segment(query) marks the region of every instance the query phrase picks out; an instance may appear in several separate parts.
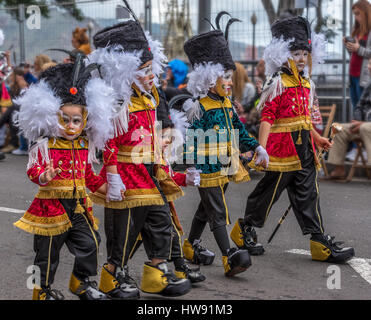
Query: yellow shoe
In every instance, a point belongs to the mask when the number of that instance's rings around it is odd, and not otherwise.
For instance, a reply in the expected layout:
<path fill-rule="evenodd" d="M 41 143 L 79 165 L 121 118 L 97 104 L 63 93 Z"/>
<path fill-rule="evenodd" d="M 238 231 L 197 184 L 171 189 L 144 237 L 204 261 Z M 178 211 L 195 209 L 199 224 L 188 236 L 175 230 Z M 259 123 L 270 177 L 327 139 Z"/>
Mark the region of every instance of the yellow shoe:
<path fill-rule="evenodd" d="M 312 235 L 310 242 L 310 247 L 312 258 L 312 260 L 327 262 L 336 263 L 343 263 L 352 258 L 355 254 L 354 248 L 350 247 L 346 248 L 342 248 L 339 246 L 342 242 L 333 242 L 334 237 L 327 235 L 320 234 L 316 235 Z"/>
<path fill-rule="evenodd" d="M 44 300 L 46 299 L 42 299 L 41 297 L 41 293 L 40 295 L 42 289 L 39 287 L 35 286 L 33 290 L 33 293 L 32 300 Z M 43 298 L 44 298 L 45 294 L 44 294 Z"/>
<path fill-rule="evenodd" d="M 247 250 L 243 250 L 235 248 L 232 248 L 228 250 L 227 256 L 222 256 L 222 260 L 224 268 L 224 272 L 226 277 L 231 277 L 239 273 L 246 271 L 246 269 L 250 267 L 251 265 L 251 261 L 250 256 Z"/>
<path fill-rule="evenodd" d="M 230 234 L 230 236 L 232 240 L 236 245 L 239 248 L 243 248 L 244 246 L 243 236 L 242 234 L 241 221 L 242 223 L 243 219 L 238 219 L 235 224 Z"/>
<path fill-rule="evenodd" d="M 83 280 L 79 280 L 72 272 L 69 284 L 69 288 L 72 293 L 76 295 L 81 299 L 79 300 L 108 300 L 108 297 L 104 293 L 99 291 L 96 287 L 96 283 L 94 281 L 90 281 L 87 277 Z"/>
<path fill-rule="evenodd" d="M 185 262 L 183 265 L 178 268 L 180 269 L 175 269 L 174 273 L 177 278 L 182 279 L 188 279 L 192 282 L 191 283 L 203 282 L 202 281 L 206 280 L 206 278 L 200 271 L 200 267 L 191 269 Z"/>
<path fill-rule="evenodd" d="M 140 295 L 139 291 L 136 287 L 132 286 L 128 286 L 124 283 L 121 284 L 119 280 L 107 269 L 107 263 L 102 268 L 99 287 L 99 290 L 107 294 L 110 299 L 117 300 L 126 300 L 139 299 Z"/>
<path fill-rule="evenodd" d="M 246 227 L 248 226 L 243 227 L 243 219 L 238 219 L 235 224 L 230 234 L 232 240 L 240 250 L 241 249 L 249 250 L 248 251 L 250 255 L 262 255 L 265 251 L 263 245 L 257 242 L 257 237 L 255 229 L 252 227 Z"/>
<path fill-rule="evenodd" d="M 60 291 L 56 290 L 52 290 L 50 287 L 42 288 L 35 286 L 33 290 L 33 293 L 32 300 L 64 300 L 64 296 L 63 295 Z"/>
<path fill-rule="evenodd" d="M 193 261 L 194 253 L 194 251 L 192 245 L 189 241 L 188 239 L 185 239 L 183 243 L 183 251 L 185 259 L 186 259 L 191 262 Z"/>
<path fill-rule="evenodd" d="M 191 282 L 187 279 L 184 278 L 180 279 L 176 277 L 173 273 L 169 271 L 166 262 L 161 262 L 157 266 L 153 266 L 147 263 L 143 267 L 143 271 L 141 283 L 141 290 L 146 293 L 159 294 L 165 296 L 180 296 L 185 294 L 189 292 L 191 288 Z"/>
<path fill-rule="evenodd" d="M 200 244 L 201 240 L 195 239 L 193 245 L 190 243 L 188 239 L 185 239 L 183 245 L 184 258 L 194 264 L 198 264 L 209 265 L 213 263 L 215 256 L 215 254 L 206 248 L 201 246 Z"/>

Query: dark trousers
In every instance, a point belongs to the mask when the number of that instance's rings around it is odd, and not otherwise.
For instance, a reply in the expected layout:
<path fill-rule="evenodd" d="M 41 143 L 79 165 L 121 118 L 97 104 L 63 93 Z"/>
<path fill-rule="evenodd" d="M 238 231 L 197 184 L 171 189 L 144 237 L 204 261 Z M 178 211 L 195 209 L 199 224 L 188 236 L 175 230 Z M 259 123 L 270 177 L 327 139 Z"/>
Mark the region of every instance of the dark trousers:
<path fill-rule="evenodd" d="M 228 184 L 223 185 L 225 186 L 202 188 L 198 188 L 201 200 L 193 219 L 191 228 L 188 239 L 191 243 L 195 240 L 200 238 L 207 223 L 209 223 L 210 230 L 212 231 L 219 248 L 224 255 L 226 255 L 227 251 L 230 247 L 228 235 L 227 234 L 226 225 L 231 223 L 225 197 L 225 191 L 227 190 Z"/>
<path fill-rule="evenodd" d="M 157 258 L 166 260 L 170 258 L 171 254 L 172 232 L 173 227 L 171 218 L 170 209 L 166 198 L 159 185 L 157 179 L 154 179 L 154 165 L 146 165 L 147 170 L 152 179 L 163 198 L 164 205 L 157 205 L 137 207 L 129 209 L 113 209 L 105 208 L 105 232 L 107 240 L 107 262 L 121 268 L 127 264 L 130 258 L 138 247 L 138 236 L 141 235 L 149 259 Z"/>
<path fill-rule="evenodd" d="M 228 209 L 226 204 L 225 195 L 226 189 L 227 191 L 228 183 L 223 186 L 204 188 L 198 188 L 201 199 L 200 203 L 196 212 L 194 218 L 205 223 L 209 222 L 210 230 L 212 231 L 219 227 L 224 226 L 227 224 L 230 224 Z"/>
<path fill-rule="evenodd" d="M 105 232 L 107 240 L 107 262 L 121 268 L 126 264 L 136 248 L 139 234 L 141 234 L 149 259 L 155 258 L 164 259 L 169 259 L 171 252 L 171 244 L 172 226 L 169 207 L 167 203 L 164 205 L 158 205 L 138 207 L 129 209 L 113 209 L 105 208 Z"/>
<path fill-rule="evenodd" d="M 54 281 L 54 277 L 58 267 L 60 251 L 63 245 L 66 244 L 70 253 L 75 256 L 73 271 L 74 275 L 81 280 L 87 277 L 97 275 L 98 259 L 98 249 L 100 241 L 100 236 L 91 226 L 87 217 L 83 214 L 73 212 L 75 207 L 75 200 L 60 200 L 64 206 L 73 226 L 63 234 L 54 236 L 46 236 L 34 235 L 34 250 L 36 253 L 34 264 L 40 268 L 41 281 L 40 286 L 43 287 L 51 285 Z"/>
<path fill-rule="evenodd" d="M 287 189 L 289 198 L 292 208 L 303 234 L 316 233 L 322 233 L 324 232 L 319 200 L 319 191 L 317 179 L 317 171 L 312 161 L 308 166 L 304 167 L 300 171 L 286 172 L 276 172 L 268 171 L 262 179 L 257 185 L 254 191 L 248 196 L 245 214 L 245 224 L 256 227 L 263 227 L 275 202 L 278 200 L 282 192 Z"/>
<path fill-rule="evenodd" d="M 182 247 L 182 241 L 180 232 L 177 229 L 173 221 L 172 222 L 171 241 L 171 245 L 169 257 L 167 260 L 171 261 L 178 258 L 182 258 L 184 257 Z M 140 247 L 143 243 L 142 237 L 136 239 L 132 248 L 131 250 L 130 248 L 129 259 L 131 259 L 134 255 L 135 253 Z M 151 256 L 150 250 L 151 249 L 145 246 L 145 251 L 146 249 L 147 256 Z M 149 224 L 146 222 L 143 228 L 148 230 Z"/>

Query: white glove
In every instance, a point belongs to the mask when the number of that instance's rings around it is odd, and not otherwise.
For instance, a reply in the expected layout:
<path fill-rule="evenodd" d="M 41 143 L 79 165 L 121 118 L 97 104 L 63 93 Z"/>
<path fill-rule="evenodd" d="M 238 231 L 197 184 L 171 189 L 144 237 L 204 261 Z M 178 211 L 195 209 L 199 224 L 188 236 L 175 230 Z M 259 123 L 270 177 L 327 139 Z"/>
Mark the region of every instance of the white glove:
<path fill-rule="evenodd" d="M 114 201 L 121 201 L 122 199 L 121 190 L 125 191 L 126 189 L 124 184 L 119 174 L 115 174 L 109 173 L 107 171 L 107 183 L 108 183 L 107 187 L 107 191 L 106 198 L 107 202 Z"/>
<path fill-rule="evenodd" d="M 255 161 L 255 165 L 263 165 L 263 162 L 265 162 L 265 168 L 268 168 L 269 160 L 269 156 L 265 149 L 261 146 L 258 146 L 255 151 L 257 153 L 257 157 Z"/>
<path fill-rule="evenodd" d="M 193 167 L 186 170 L 186 184 L 192 186 L 200 186 L 200 172 L 201 174 L 202 170 L 195 170 L 197 169 Z"/>

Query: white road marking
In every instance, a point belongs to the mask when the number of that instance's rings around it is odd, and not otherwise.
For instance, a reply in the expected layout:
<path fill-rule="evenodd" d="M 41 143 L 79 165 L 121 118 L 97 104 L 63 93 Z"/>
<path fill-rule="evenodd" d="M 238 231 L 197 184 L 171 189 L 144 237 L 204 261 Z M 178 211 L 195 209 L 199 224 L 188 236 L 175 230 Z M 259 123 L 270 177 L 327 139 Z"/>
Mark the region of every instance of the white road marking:
<path fill-rule="evenodd" d="M 4 212 L 17 213 L 23 213 L 26 211 L 24 210 L 20 210 L 11 208 L 1 207 L 0 206 L 0 211 Z"/>
<path fill-rule="evenodd" d="M 371 283 L 371 259 L 359 258 L 353 258 L 346 262 L 348 264 L 358 273 L 359 273 L 361 277 L 365 279 L 370 285 Z M 290 250 L 287 250 L 286 252 L 295 254 L 310 255 L 311 255 L 310 251 L 301 249 L 294 249 Z"/>

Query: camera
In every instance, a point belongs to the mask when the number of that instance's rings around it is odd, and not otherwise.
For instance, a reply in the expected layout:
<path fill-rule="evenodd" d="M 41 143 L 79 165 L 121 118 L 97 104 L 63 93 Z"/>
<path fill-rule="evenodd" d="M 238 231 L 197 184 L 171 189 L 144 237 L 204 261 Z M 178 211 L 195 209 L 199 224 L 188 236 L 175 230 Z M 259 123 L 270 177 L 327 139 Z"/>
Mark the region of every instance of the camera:
<path fill-rule="evenodd" d="M 345 42 L 349 42 L 354 43 L 356 42 L 355 39 L 350 36 L 346 36 L 348 37 L 345 37 Z"/>

